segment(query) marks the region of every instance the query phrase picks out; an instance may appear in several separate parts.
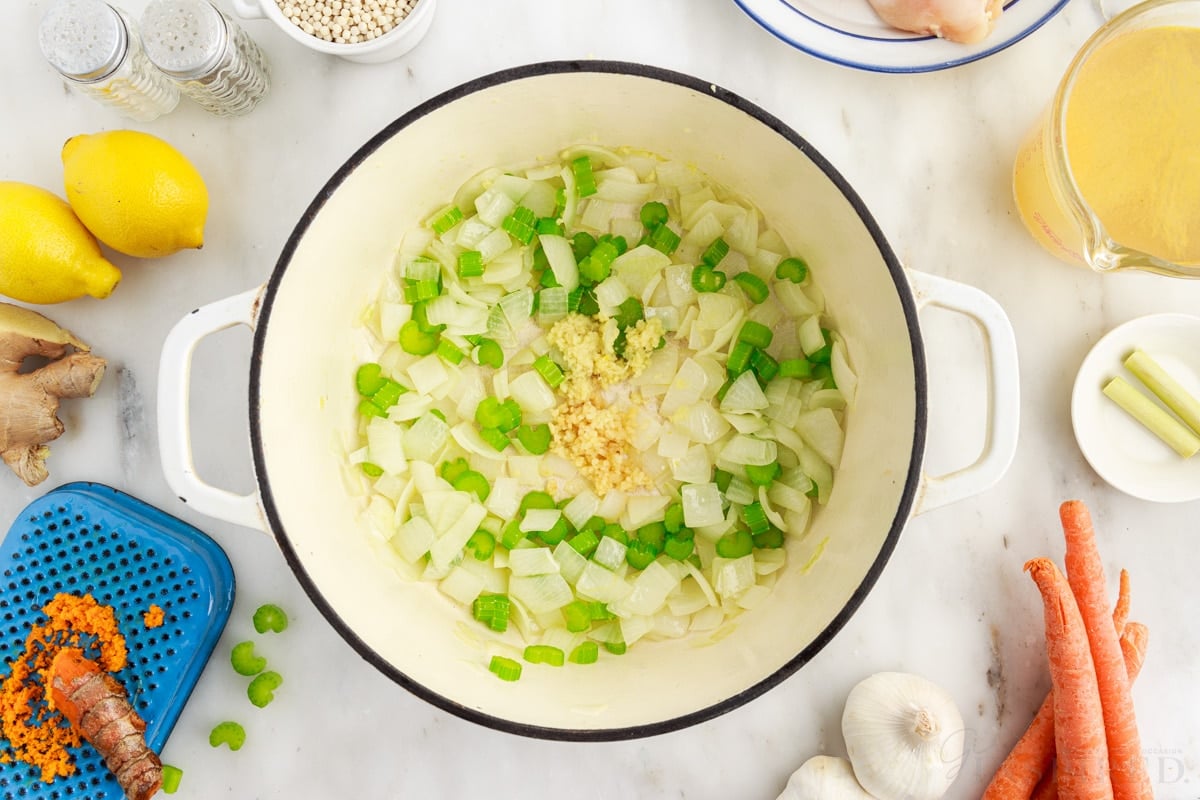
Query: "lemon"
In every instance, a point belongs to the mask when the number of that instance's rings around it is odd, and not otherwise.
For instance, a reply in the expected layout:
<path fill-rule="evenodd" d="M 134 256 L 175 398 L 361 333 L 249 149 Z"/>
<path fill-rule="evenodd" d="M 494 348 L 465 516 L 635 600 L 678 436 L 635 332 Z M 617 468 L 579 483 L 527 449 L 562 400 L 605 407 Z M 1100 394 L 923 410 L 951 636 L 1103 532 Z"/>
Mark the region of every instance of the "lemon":
<path fill-rule="evenodd" d="M 121 272 L 103 257 L 97 241 L 79 220 L 65 201 L 45 189 L 19 182 L 0 182 L 0 293 L 23 302 L 39 304 L 59 303 L 88 295 L 98 298 L 108 297 L 121 278 Z"/>
<path fill-rule="evenodd" d="M 84 225 L 102 242 L 117 251 L 132 256 L 148 258 L 168 255 L 183 249 L 202 247 L 208 205 L 208 191 L 198 171 L 178 150 L 158 137 L 132 130 L 115 130 L 96 134 L 79 135 L 67 140 L 62 152 L 67 199 Z"/>

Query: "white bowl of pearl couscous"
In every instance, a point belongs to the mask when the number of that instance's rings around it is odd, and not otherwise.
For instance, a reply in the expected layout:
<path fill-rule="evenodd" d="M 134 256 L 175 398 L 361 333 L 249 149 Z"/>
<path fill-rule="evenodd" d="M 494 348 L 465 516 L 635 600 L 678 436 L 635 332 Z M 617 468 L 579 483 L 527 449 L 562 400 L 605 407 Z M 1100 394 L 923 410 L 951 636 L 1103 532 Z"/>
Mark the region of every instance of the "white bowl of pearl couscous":
<path fill-rule="evenodd" d="M 354 62 L 376 63 L 395 59 L 410 51 L 425 35 L 432 21 L 436 0 L 231 0 L 237 15 L 247 19 L 268 18 L 289 37 L 312 50 L 338 56 Z"/>

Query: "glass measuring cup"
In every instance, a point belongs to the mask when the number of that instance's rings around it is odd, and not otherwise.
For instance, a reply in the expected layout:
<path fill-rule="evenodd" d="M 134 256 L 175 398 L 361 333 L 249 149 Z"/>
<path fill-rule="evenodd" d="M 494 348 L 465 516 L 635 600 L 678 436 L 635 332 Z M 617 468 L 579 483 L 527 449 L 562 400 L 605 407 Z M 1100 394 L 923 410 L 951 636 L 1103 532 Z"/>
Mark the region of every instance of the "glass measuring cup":
<path fill-rule="evenodd" d="M 1014 164 L 1013 186 L 1017 209 L 1035 240 L 1059 259 L 1103 272 L 1134 268 L 1166 275 L 1200 278 L 1200 134 L 1200 0 L 1147 0 L 1110 19 L 1084 44 L 1064 75 L 1049 108 L 1023 141 Z"/>

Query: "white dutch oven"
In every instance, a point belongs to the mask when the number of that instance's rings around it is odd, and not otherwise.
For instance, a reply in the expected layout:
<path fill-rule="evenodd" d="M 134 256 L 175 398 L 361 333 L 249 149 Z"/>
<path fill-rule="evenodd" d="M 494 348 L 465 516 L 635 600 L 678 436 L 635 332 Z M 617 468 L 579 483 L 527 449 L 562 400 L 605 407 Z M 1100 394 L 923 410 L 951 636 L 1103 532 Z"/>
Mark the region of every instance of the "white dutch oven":
<path fill-rule="evenodd" d="M 496 74 L 459 87 L 412 110 L 366 144 L 335 175 L 299 221 L 267 285 L 193 311 L 168 336 L 162 359 L 159 408 L 163 465 L 170 485 L 190 506 L 215 517 L 271 531 L 310 598 L 346 640 L 368 661 L 414 693 L 461 717 L 519 734 L 568 739 L 620 739 L 665 732 L 716 716 L 762 693 L 804 665 L 844 625 L 878 577 L 910 516 L 982 491 L 1000 478 L 1011 460 L 1017 438 L 1017 362 L 1013 332 L 1000 306 L 975 288 L 901 268 L 874 221 L 844 179 L 796 133 L 757 107 L 706 82 L 644 66 L 599 62 L 539 64 Z M 808 258 L 861 379 L 856 407 L 848 416 L 844 459 L 829 504 L 816 515 L 808 543 L 829 537 L 823 555 L 806 575 L 794 557 L 768 602 L 738 618 L 734 631 L 716 643 L 691 639 L 640 643 L 622 657 L 607 657 L 591 667 L 528 670 L 522 680 L 508 685 L 487 672 L 484 651 L 459 633 L 464 612 L 429 584 L 405 582 L 379 558 L 359 517 L 361 501 L 347 494 L 332 443 L 355 424 L 353 373 L 363 354 L 356 323 L 392 261 L 398 238 L 480 169 L 547 155 L 580 141 L 633 146 L 690 162 L 755 202 L 792 247 Z M 948 476 L 932 477 L 921 470 L 927 423 L 927 379 L 917 311 L 933 303 L 977 319 L 987 338 L 990 398 L 987 445 L 975 463 Z M 202 337 L 239 323 L 254 329 L 248 412 L 258 493 L 242 497 L 203 483 L 193 470 L 187 412 L 191 352 Z"/>

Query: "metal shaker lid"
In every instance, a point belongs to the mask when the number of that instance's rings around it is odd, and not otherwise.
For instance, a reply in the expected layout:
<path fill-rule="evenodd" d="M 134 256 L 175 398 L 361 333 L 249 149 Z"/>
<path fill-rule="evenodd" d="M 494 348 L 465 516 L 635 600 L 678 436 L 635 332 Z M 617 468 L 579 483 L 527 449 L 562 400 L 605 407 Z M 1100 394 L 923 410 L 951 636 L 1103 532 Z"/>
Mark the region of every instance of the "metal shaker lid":
<path fill-rule="evenodd" d="M 225 19 L 213 5 L 205 0 L 151 0 L 141 19 L 141 37 L 144 50 L 151 61 L 161 70 L 177 78 L 199 77 L 205 75 L 217 65 L 225 49 L 228 33 Z"/>
<path fill-rule="evenodd" d="M 40 24 L 39 43 L 45 58 L 63 75 L 81 81 L 95 81 L 104 78 L 118 67 L 125 56 L 129 42 L 129 33 L 120 15 L 110 6 L 101 0 L 58 0 L 45 13 Z"/>

